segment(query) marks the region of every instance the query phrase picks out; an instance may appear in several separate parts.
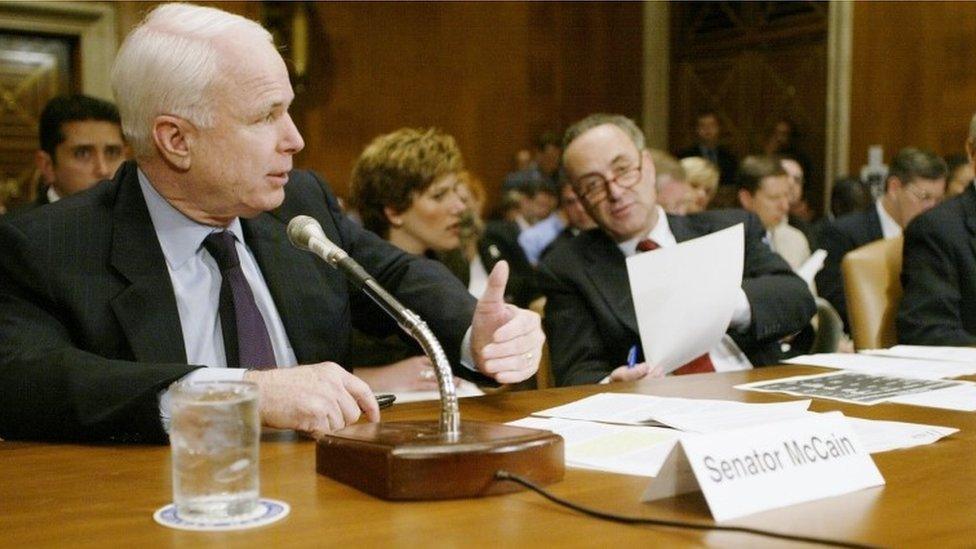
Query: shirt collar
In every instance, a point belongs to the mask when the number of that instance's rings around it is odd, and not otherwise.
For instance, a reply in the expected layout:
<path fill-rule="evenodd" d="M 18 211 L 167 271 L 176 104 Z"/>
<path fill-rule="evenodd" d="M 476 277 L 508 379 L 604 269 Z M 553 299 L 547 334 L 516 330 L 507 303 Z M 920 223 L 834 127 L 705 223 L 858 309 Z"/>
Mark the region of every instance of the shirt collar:
<path fill-rule="evenodd" d="M 877 212 L 879 216 L 882 233 L 884 238 L 892 238 L 902 234 L 902 228 L 887 211 L 882 204 L 882 198 L 877 199 L 875 204 Z"/>
<path fill-rule="evenodd" d="M 668 247 L 676 245 L 677 242 L 671 230 L 666 213 L 660 205 L 656 205 L 657 215 L 658 221 L 647 235 L 641 235 L 617 244 L 619 248 L 626 258 L 636 254 L 637 246 L 640 241 L 646 238 L 653 240 L 661 247 Z"/>
<path fill-rule="evenodd" d="M 137 169 L 138 179 L 154 228 L 165 258 L 170 269 L 177 270 L 198 253 L 201 248 L 203 240 L 210 234 L 224 229 L 199 223 L 189 218 L 179 211 L 158 193 L 141 169 Z M 240 219 L 235 218 L 226 229 L 232 233 L 237 241 L 244 242 Z"/>
<path fill-rule="evenodd" d="M 47 199 L 48 197 L 48 202 L 52 204 L 58 201 L 61 197 L 59 193 L 55 190 L 53 186 L 49 186 L 46 191 Z"/>

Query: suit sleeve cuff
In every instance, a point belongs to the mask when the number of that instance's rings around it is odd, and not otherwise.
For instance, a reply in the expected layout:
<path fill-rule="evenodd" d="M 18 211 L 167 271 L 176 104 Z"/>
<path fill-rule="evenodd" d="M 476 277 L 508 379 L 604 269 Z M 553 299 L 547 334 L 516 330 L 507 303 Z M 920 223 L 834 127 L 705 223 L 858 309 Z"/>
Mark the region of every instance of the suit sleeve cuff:
<path fill-rule="evenodd" d="M 242 381 L 247 370 L 243 368 L 209 368 L 205 367 L 197 369 L 177 380 L 177 383 L 182 382 L 234 381 Z M 160 416 L 164 429 L 168 434 L 170 425 L 171 413 L 171 397 L 169 388 L 159 393 L 159 402 Z"/>
<path fill-rule="evenodd" d="M 473 356 L 473 352 L 471 348 L 471 327 L 469 327 L 464 335 L 461 346 L 461 355 L 460 362 L 464 367 L 473 372 L 478 372 Z"/>

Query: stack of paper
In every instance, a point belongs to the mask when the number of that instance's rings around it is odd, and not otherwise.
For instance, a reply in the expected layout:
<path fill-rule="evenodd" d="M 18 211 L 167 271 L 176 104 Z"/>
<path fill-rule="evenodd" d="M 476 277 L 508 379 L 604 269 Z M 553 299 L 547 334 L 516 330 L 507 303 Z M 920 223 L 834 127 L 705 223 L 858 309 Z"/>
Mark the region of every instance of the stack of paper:
<path fill-rule="evenodd" d="M 976 364 L 976 348 L 962 347 L 923 346 L 905 345 L 897 345 L 888 349 L 874 349 L 861 351 L 861 353 L 872 355 L 905 358 L 925 359 L 929 360 L 961 362 L 972 364 Z"/>
<path fill-rule="evenodd" d="M 707 432 L 731 431 L 738 427 L 754 426 L 804 417 L 815 414 L 806 410 L 810 401 L 803 401 L 771 404 L 754 404 L 730 401 L 656 397 L 647 395 L 608 393 L 591 396 L 569 404 L 537 412 L 534 417 L 523 418 L 508 424 L 551 431 L 562 436 L 565 442 L 566 466 L 649 477 L 657 476 L 674 445 L 681 438 Z M 864 447 L 871 453 L 928 444 L 958 431 L 954 428 L 897 422 L 847 418 Z M 688 425 L 695 429 L 681 430 L 659 427 L 643 426 L 650 418 L 665 418 L 667 422 Z M 689 421 L 689 416 L 696 414 L 696 410 L 703 415 L 698 419 Z M 732 416 L 732 420 L 716 418 L 723 413 Z"/>
<path fill-rule="evenodd" d="M 704 432 L 722 431 L 803 416 L 810 405 L 810 400 L 760 404 L 732 401 L 662 397 L 647 395 L 619 393 L 602 393 L 565 405 L 537 412 L 532 415 L 630 425 L 661 425 L 689 432 Z"/>
<path fill-rule="evenodd" d="M 875 375 L 929 379 L 943 379 L 976 374 L 976 363 L 969 363 L 911 357 L 895 357 L 884 355 L 864 354 L 826 353 L 800 356 L 784 361 L 791 364 L 816 366 L 854 371 Z"/>

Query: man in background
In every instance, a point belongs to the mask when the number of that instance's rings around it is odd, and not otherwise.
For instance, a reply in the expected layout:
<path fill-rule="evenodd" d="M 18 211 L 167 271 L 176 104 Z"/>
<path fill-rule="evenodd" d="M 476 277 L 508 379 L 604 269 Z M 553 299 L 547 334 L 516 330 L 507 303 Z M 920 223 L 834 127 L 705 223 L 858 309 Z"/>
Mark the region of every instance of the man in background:
<path fill-rule="evenodd" d="M 688 157 L 701 157 L 711 162 L 720 170 L 720 185 L 734 185 L 734 178 L 738 164 L 737 157 L 720 144 L 721 134 L 721 126 L 718 115 L 715 111 L 706 110 L 698 113 L 696 117 L 695 131 L 697 142 L 692 146 L 677 153 L 679 160 Z"/>
<path fill-rule="evenodd" d="M 748 156 L 741 163 L 736 178 L 739 187 L 738 196 L 741 205 L 745 210 L 756 214 L 760 219 L 766 231 L 766 241 L 772 250 L 782 256 L 795 271 L 810 257 L 809 243 L 802 232 L 788 224 L 787 219 L 792 184 L 791 179 L 777 158 L 766 156 Z"/>
<path fill-rule="evenodd" d="M 540 283 L 547 297 L 545 323 L 549 335 L 553 374 L 559 386 L 612 381 L 630 381 L 661 373 L 659 366 L 638 360 L 632 368 L 628 356 L 640 340 L 625 259 L 637 253 L 653 253 L 656 248 L 667 247 L 738 224 L 744 223 L 744 270 L 736 306 L 725 337 L 708 352 L 674 371 L 679 374 L 746 369 L 776 362 L 780 354 L 778 340 L 802 329 L 815 312 L 814 302 L 804 282 L 791 271 L 788 265 L 762 242 L 763 230 L 756 216 L 740 211 L 707 212 L 691 216 L 670 216 L 657 204 L 654 162 L 645 147 L 644 134 L 631 119 L 618 115 L 594 114 L 570 126 L 564 138 L 563 169 L 584 206 L 601 230 L 587 231 L 548 254 L 539 266 Z"/>
<path fill-rule="evenodd" d="M 922 345 L 976 346 L 976 250 L 973 246 L 976 241 L 976 189 L 971 182 L 955 197 L 920 215 L 906 228 L 901 279 L 904 293 L 899 308 L 897 319 L 897 335 L 900 343 Z M 971 119 L 966 148 L 971 168 L 976 170 L 976 115 Z"/>
<path fill-rule="evenodd" d="M 841 316 L 849 333 L 849 325 L 841 266 L 842 258 L 849 252 L 873 241 L 900 236 L 904 228 L 917 216 L 935 206 L 944 196 L 946 185 L 946 164 L 941 158 L 929 152 L 910 147 L 901 150 L 892 161 L 886 181 L 885 194 L 876 201 L 873 207 L 839 217 L 832 222 L 825 224 L 819 238 L 818 246 L 828 252 L 823 269 L 816 276 L 816 285 L 819 294 L 830 302 Z"/>
<path fill-rule="evenodd" d="M 35 163 L 43 184 L 33 205 L 38 206 L 54 202 L 61 198 L 87 189 L 102 180 L 110 178 L 126 158 L 126 149 L 122 134 L 119 112 L 115 105 L 106 101 L 84 95 L 56 96 L 46 105 L 41 114 L 39 126 L 40 149 L 35 156 Z"/>

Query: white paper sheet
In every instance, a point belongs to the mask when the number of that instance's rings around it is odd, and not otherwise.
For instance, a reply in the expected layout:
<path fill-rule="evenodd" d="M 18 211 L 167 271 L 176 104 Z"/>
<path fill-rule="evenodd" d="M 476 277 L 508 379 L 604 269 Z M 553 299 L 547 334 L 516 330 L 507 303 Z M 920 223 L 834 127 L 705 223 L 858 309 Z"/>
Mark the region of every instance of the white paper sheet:
<path fill-rule="evenodd" d="M 810 401 L 806 400 L 775 403 L 746 403 L 734 401 L 678 398 L 622 393 L 601 393 L 561 406 L 539 411 L 532 415 L 539 416 L 630 425 L 664 425 L 684 431 L 702 433 L 727 430 L 789 419 L 802 416 L 809 407 Z"/>
<path fill-rule="evenodd" d="M 976 364 L 976 348 L 962 347 L 923 346 L 907 345 L 897 345 L 888 349 L 873 349 L 860 351 L 865 354 L 880 356 L 923 359 L 941 361 L 962 362 Z"/>
<path fill-rule="evenodd" d="M 848 416 L 846 419 L 853 429 L 859 440 L 869 453 L 874 454 L 893 450 L 925 445 L 933 443 L 942 438 L 958 432 L 959 429 L 948 427 L 901 422 L 863 419 Z"/>
<path fill-rule="evenodd" d="M 814 397 L 861 405 L 871 405 L 890 401 L 894 398 L 911 394 L 928 392 L 966 383 L 961 381 L 935 380 L 905 377 L 882 376 L 861 372 L 843 370 L 827 373 L 783 378 L 737 385 L 737 389 L 761 392 L 780 393 L 803 397 Z"/>
<path fill-rule="evenodd" d="M 649 253 L 637 254 L 627 259 L 627 264 L 632 296 L 645 358 L 648 363 L 661 366 L 668 373 L 707 352 L 719 342 L 728 328 L 737 300 L 743 272 L 744 227 L 740 224 L 729 228 Z"/>
<path fill-rule="evenodd" d="M 393 403 L 397 404 L 420 401 L 439 400 L 440 396 L 439 391 L 412 391 L 395 393 L 396 399 Z M 486 394 L 473 383 L 462 379 L 457 379 L 456 391 L 456 395 L 460 398 L 485 395 Z"/>
<path fill-rule="evenodd" d="M 889 400 L 889 402 L 922 406 L 961 411 L 976 411 L 976 384 L 965 382 L 957 386 L 923 393 L 900 396 Z"/>
<path fill-rule="evenodd" d="M 898 377 L 910 377 L 924 379 L 941 379 L 976 374 L 976 364 L 969 364 L 939 360 L 927 360 L 919 358 L 897 358 L 864 354 L 834 353 L 803 355 L 784 361 L 787 363 L 841 369 L 879 375 Z"/>
<path fill-rule="evenodd" d="M 562 436 L 565 442 L 565 465 L 572 467 L 649 477 L 656 476 L 674 444 L 680 436 L 680 432 L 667 428 L 615 425 L 595 422 L 535 417 L 527 417 L 508 424 L 551 431 Z"/>
<path fill-rule="evenodd" d="M 813 286 L 815 275 L 822 269 L 828 253 L 822 249 L 818 249 L 800 266 L 794 272 L 806 282 L 808 286 Z"/>

